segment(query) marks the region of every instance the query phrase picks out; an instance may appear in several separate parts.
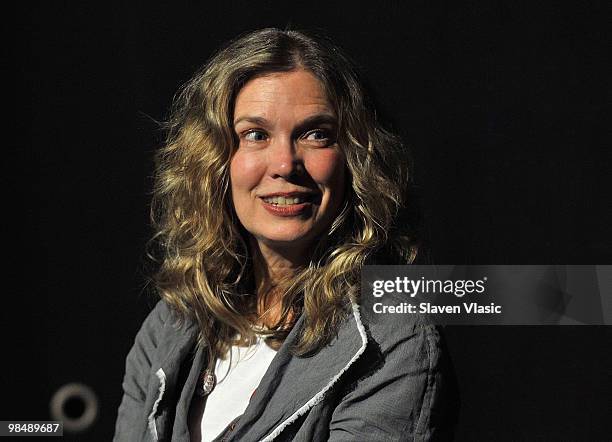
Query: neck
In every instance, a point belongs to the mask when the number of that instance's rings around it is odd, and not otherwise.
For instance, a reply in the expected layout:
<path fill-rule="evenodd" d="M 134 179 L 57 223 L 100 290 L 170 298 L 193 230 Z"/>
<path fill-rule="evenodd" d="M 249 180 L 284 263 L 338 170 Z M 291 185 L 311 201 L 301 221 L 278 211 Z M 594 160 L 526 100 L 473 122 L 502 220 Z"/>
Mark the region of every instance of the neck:
<path fill-rule="evenodd" d="M 282 316 L 282 303 L 285 283 L 307 262 L 308 250 L 304 248 L 296 247 L 278 248 L 270 246 L 251 237 L 251 248 L 253 256 L 255 283 L 257 294 L 257 313 L 262 320 L 260 325 L 270 326 L 276 324 Z"/>

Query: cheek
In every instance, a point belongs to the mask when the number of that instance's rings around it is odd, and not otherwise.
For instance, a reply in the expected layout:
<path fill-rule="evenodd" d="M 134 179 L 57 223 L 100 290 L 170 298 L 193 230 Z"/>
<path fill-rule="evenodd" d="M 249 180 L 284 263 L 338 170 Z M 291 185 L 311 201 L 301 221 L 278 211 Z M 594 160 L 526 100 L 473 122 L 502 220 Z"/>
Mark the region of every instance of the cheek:
<path fill-rule="evenodd" d="M 320 150 L 308 158 L 306 166 L 311 176 L 318 184 L 335 191 L 341 191 L 344 183 L 345 164 L 344 157 L 341 153 L 332 149 Z"/>
<path fill-rule="evenodd" d="M 256 156 L 252 155 L 245 155 L 237 152 L 232 159 L 230 165 L 230 175 L 231 187 L 234 198 L 244 192 L 248 192 L 258 185 L 263 175 L 265 168 Z"/>

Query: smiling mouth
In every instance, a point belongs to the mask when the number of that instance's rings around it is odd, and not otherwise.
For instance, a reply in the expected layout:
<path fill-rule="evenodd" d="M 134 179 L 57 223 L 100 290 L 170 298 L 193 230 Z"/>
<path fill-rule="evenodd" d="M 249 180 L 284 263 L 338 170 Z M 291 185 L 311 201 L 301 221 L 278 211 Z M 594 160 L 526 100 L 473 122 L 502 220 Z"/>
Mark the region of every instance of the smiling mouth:
<path fill-rule="evenodd" d="M 321 194 L 317 193 L 299 193 L 295 193 L 279 194 L 260 197 L 264 208 L 272 215 L 282 217 L 307 217 L 312 215 L 313 205 L 321 203 Z"/>

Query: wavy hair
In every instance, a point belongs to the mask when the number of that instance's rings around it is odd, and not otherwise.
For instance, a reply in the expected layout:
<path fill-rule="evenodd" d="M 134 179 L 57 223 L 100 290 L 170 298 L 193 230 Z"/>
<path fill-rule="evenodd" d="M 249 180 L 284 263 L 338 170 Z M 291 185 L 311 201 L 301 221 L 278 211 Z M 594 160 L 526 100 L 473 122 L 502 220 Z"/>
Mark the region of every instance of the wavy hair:
<path fill-rule="evenodd" d="M 254 285 L 253 258 L 246 232 L 238 220 L 232 205 L 229 178 L 229 164 L 238 143 L 232 124 L 235 98 L 243 85 L 253 78 L 271 73 L 305 69 L 314 75 L 322 84 L 338 120 L 337 144 L 344 154 L 347 171 L 344 207 L 319 239 L 308 264 L 302 267 L 283 283 L 282 317 L 268 335 L 272 339 L 282 340 L 288 332 L 287 322 L 302 312 L 305 321 L 298 343 L 292 350 L 297 356 L 315 352 L 329 341 L 348 312 L 351 299 L 358 300 L 361 267 L 376 256 L 385 256 L 385 262 L 408 263 L 414 259 L 417 247 L 410 231 L 398 222 L 398 213 L 406 204 L 406 188 L 409 177 L 409 160 L 398 138 L 381 127 L 353 63 L 328 39 L 296 31 L 269 28 L 249 33 L 231 42 L 214 55 L 176 95 L 166 127 L 166 141 L 157 154 L 151 216 L 155 233 L 150 243 L 157 266 L 153 279 L 157 293 L 183 317 L 193 317 L 200 325 L 198 345 L 207 346 L 210 359 L 223 354 L 235 340 L 253 340 L 252 318 L 257 315 L 257 289 Z"/>

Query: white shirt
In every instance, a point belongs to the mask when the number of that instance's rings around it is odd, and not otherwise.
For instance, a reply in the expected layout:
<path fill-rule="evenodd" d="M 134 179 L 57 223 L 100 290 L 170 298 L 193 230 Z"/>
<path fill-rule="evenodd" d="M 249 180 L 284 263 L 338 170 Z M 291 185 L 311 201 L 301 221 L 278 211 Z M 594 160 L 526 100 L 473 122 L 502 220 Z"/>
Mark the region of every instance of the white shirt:
<path fill-rule="evenodd" d="M 233 420 L 244 412 L 252 395 L 259 384 L 276 353 L 273 349 L 266 345 L 263 339 L 258 334 L 256 343 L 248 347 L 232 346 L 223 359 L 218 359 L 215 368 L 217 383 L 212 392 L 208 395 L 201 423 L 202 442 L 209 442 L 216 438 L 227 426 Z"/>

